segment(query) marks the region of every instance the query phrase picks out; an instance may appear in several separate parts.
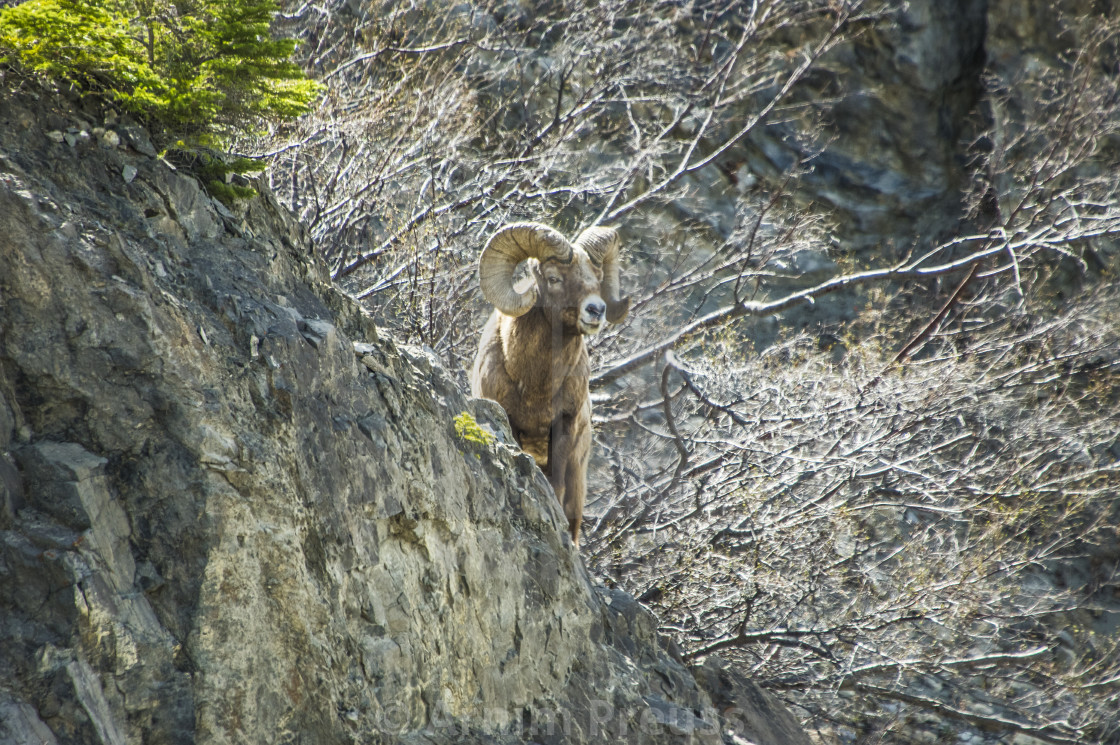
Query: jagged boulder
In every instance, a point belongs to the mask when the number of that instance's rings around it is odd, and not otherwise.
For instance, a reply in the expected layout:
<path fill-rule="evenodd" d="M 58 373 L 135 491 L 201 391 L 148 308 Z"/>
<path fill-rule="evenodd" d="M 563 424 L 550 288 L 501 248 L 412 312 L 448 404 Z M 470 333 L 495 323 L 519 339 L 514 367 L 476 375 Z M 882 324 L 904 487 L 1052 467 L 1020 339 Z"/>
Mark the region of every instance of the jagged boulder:
<path fill-rule="evenodd" d="M 435 360 L 380 336 L 359 306 L 333 288 L 299 225 L 266 194 L 231 213 L 154 153 L 142 129 L 111 119 L 108 129 L 78 103 L 29 90 L 0 99 L 0 742 L 33 743 L 623 742 L 719 743 L 725 726 L 782 711 L 760 691 L 730 694 L 727 674 L 711 694 L 658 637 L 656 620 L 631 597 L 595 585 L 569 540 L 559 507 L 532 459 L 513 450 L 504 415 L 490 403 L 469 399 Z M 756 745 L 805 742 L 784 712 L 768 740 L 754 728 Z M 462 436 L 453 420 L 465 412 L 497 434 L 497 443 Z"/>

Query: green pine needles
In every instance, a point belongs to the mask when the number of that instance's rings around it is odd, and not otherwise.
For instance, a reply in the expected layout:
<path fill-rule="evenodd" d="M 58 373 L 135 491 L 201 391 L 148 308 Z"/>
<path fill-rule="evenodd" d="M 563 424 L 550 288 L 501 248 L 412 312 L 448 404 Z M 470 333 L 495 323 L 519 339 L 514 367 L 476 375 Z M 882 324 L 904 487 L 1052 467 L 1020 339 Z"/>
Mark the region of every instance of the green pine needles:
<path fill-rule="evenodd" d="M 166 145 L 179 141 L 207 145 L 270 120 L 290 119 L 308 111 L 320 90 L 290 58 L 296 41 L 273 38 L 268 25 L 277 8 L 275 0 L 29 0 L 17 6 L 0 10 L 0 54 L 17 59 L 26 68 L 89 92 L 104 95 L 121 107 L 144 119 Z"/>

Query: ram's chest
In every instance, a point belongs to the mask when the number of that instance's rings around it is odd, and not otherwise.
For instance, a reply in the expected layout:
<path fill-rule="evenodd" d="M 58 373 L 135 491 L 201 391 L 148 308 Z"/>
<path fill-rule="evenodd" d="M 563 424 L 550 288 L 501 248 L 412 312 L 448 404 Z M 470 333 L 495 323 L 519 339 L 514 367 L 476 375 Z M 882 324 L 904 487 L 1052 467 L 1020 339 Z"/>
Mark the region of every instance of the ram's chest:
<path fill-rule="evenodd" d="M 551 427 L 560 405 L 546 390 L 536 389 L 522 382 L 516 385 L 519 398 L 518 405 L 507 410 L 522 450 L 532 456 L 539 467 L 546 470 L 548 464 L 549 444 Z"/>
<path fill-rule="evenodd" d="M 538 444 L 522 448 L 533 453 L 539 464 L 546 457 L 549 432 L 554 421 L 562 414 L 574 416 L 583 408 L 587 395 L 588 360 L 582 337 L 558 335 L 538 311 L 534 311 L 521 318 L 506 320 L 501 329 L 503 368 L 512 386 L 511 395 L 502 400 L 516 429 L 526 438 Z M 540 456 L 532 452 L 539 448 Z"/>
<path fill-rule="evenodd" d="M 532 381 L 518 381 L 517 386 L 520 399 L 518 410 L 519 425 L 521 429 L 535 437 L 546 438 L 553 421 L 564 411 L 571 408 L 568 392 L 560 380 L 555 385 L 549 380 L 536 380 Z"/>

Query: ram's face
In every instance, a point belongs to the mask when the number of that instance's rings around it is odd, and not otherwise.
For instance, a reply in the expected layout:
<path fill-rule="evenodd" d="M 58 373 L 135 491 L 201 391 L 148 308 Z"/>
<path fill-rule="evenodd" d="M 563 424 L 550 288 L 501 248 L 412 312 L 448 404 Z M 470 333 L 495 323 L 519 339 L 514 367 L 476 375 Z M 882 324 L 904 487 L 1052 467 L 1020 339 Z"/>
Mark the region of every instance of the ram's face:
<path fill-rule="evenodd" d="M 606 304 L 601 294 L 602 269 L 596 266 L 584 252 L 576 250 L 570 263 L 565 264 L 557 260 L 546 260 L 539 265 L 535 273 L 539 291 L 540 304 L 568 330 L 575 330 L 584 335 L 596 334 L 604 324 Z"/>

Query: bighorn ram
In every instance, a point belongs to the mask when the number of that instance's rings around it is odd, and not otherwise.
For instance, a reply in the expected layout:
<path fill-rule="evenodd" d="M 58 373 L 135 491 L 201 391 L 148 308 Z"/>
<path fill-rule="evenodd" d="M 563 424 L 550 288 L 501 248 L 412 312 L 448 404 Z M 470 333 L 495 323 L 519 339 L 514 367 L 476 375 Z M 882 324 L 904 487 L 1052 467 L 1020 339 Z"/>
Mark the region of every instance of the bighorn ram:
<path fill-rule="evenodd" d="M 586 475 L 591 442 L 591 412 L 588 383 L 589 362 L 583 336 L 598 333 L 605 321 L 619 323 L 628 315 L 630 298 L 620 298 L 618 231 L 609 227 L 591 227 L 571 243 L 555 229 L 536 223 L 516 223 L 501 228 L 490 238 L 479 259 L 479 275 L 482 294 L 496 309 L 484 327 L 471 374 L 472 395 L 496 400 L 506 411 L 519 446 L 532 457 L 547 476 L 565 512 L 573 541 L 578 544 L 586 490 Z M 530 276 L 515 285 L 515 269 L 526 261 Z"/>

